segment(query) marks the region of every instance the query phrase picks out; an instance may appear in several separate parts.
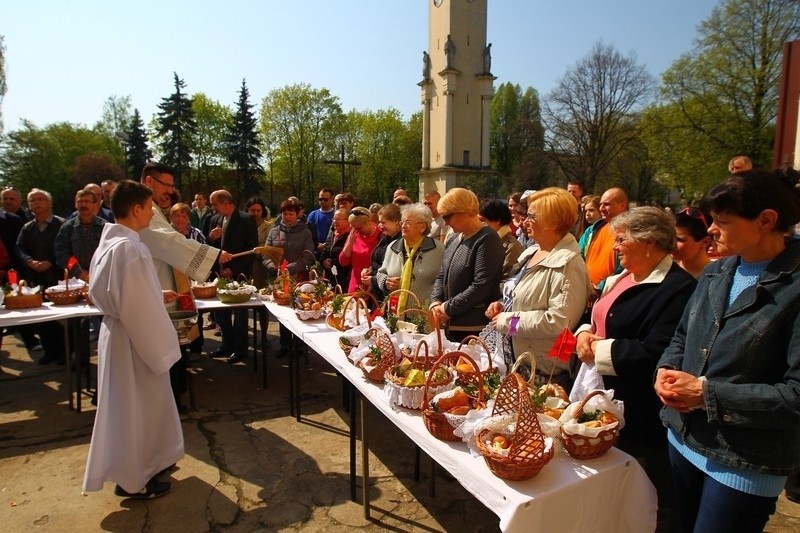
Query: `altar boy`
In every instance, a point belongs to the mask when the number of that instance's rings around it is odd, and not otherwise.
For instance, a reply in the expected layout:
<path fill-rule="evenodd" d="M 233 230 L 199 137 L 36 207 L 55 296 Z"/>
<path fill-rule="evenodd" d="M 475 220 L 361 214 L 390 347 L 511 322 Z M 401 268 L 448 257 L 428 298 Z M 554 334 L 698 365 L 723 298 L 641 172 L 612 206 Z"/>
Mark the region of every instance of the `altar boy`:
<path fill-rule="evenodd" d="M 98 342 L 99 363 L 98 370 L 97 410 L 84 479 L 83 491 L 99 491 L 107 480 L 116 482 L 115 495 L 143 499 L 159 497 L 169 492 L 170 484 L 156 479 L 184 456 L 184 444 L 180 421 L 170 386 L 169 369 L 181 356 L 177 336 L 164 305 L 165 301 L 174 301 L 178 295 L 173 291 L 162 292 L 149 250 L 140 240 L 138 232 L 148 227 L 152 215 L 152 192 L 146 185 L 127 180 L 120 183 L 111 195 L 111 205 L 117 224 L 106 224 L 90 266 L 90 296 L 104 316 Z"/>

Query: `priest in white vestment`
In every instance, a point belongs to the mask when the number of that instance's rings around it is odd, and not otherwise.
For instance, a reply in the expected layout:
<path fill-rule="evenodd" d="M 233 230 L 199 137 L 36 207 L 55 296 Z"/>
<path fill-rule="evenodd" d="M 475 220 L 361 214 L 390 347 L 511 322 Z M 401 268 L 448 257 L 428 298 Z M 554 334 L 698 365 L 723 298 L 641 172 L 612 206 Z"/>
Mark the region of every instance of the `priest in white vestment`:
<path fill-rule="evenodd" d="M 98 344 L 99 363 L 98 371 L 97 410 L 84 480 L 84 491 L 99 491 L 106 481 L 117 482 L 119 488 L 132 495 L 140 492 L 156 474 L 175 464 L 184 454 L 184 443 L 180 421 L 170 386 L 169 369 L 181 356 L 177 336 L 164 304 L 164 298 L 148 247 L 141 242 L 138 232 L 121 224 L 107 224 L 90 266 L 90 295 L 95 304 L 104 314 Z M 146 206 L 149 213 L 142 227 L 146 227 L 152 213 L 149 202 Z"/>

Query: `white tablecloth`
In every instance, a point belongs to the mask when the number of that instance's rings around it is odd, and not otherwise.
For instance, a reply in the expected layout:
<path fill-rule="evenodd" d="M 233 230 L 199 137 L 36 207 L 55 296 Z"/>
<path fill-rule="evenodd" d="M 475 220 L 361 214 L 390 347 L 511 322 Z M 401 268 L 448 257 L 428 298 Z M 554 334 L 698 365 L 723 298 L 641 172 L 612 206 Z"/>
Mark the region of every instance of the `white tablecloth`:
<path fill-rule="evenodd" d="M 426 429 L 420 412 L 393 407 L 387 402 L 380 385 L 367 381 L 360 370 L 349 363 L 338 345 L 338 332 L 331 331 L 323 321 L 301 322 L 289 308 L 268 303 L 267 307 L 273 315 L 327 361 L 357 388 L 361 394 L 432 458 L 455 477 L 465 488 L 499 517 L 503 531 L 523 531 L 638 532 L 655 530 L 657 503 L 656 492 L 643 469 L 632 457 L 614 448 L 600 458 L 584 462 L 575 460 L 559 449 L 551 462 L 535 478 L 518 482 L 506 481 L 496 477 L 490 472 L 482 457 L 471 456 L 465 443 L 439 441 Z"/>
<path fill-rule="evenodd" d="M 0 327 L 5 327 L 38 323 L 56 320 L 88 316 L 99 316 L 103 314 L 95 307 L 89 305 L 85 302 L 69 305 L 56 306 L 49 302 L 45 302 L 43 306 L 36 308 L 17 310 L 8 310 L 4 308 L 0 311 Z"/>

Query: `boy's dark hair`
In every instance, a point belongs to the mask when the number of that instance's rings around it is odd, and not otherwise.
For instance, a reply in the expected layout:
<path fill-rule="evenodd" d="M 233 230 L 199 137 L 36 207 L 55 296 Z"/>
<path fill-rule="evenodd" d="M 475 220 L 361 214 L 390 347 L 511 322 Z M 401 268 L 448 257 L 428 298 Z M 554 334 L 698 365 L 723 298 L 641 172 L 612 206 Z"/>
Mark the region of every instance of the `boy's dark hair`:
<path fill-rule="evenodd" d="M 111 209 L 116 219 L 128 217 L 133 206 L 138 205 L 144 207 L 148 199 L 152 197 L 153 193 L 151 189 L 145 185 L 131 180 L 121 180 L 110 196 Z"/>
<path fill-rule="evenodd" d="M 175 171 L 169 165 L 161 163 L 154 161 L 150 161 L 143 167 L 140 180 L 144 180 L 146 176 L 150 175 L 151 177 L 158 178 L 162 174 L 168 174 L 175 177 Z"/>
<path fill-rule="evenodd" d="M 498 222 L 502 225 L 506 225 L 510 223 L 512 219 L 512 214 L 506 203 L 498 199 L 487 199 L 482 202 L 479 208 L 479 214 L 491 222 Z"/>

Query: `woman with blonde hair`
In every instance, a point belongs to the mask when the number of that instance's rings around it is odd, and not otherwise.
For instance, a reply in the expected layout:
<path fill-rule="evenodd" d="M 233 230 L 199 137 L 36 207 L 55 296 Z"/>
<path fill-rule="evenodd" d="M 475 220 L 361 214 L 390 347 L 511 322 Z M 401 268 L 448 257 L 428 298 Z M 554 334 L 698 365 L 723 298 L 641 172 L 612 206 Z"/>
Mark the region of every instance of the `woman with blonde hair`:
<path fill-rule="evenodd" d="M 445 245 L 443 261 L 433 288 L 430 308 L 439 324 L 444 326 L 448 339 L 458 341 L 468 335 L 479 333 L 488 322 L 485 312 L 488 305 L 500 297 L 499 285 L 504 257 L 504 251 L 498 233 L 486 226 L 478 219 L 479 205 L 476 195 L 464 188 L 453 188 L 439 200 L 437 209 L 445 222 L 454 232 Z"/>
<path fill-rule="evenodd" d="M 587 270 L 574 237 L 570 231 L 578 218 L 577 201 L 569 192 L 561 188 L 552 187 L 536 192 L 528 198 L 528 211 L 524 226 L 536 244 L 525 250 L 519 258 L 519 270 L 511 276 L 504 286 L 504 299 L 491 304 L 485 313 L 499 331 L 510 336 L 506 357 L 510 364 L 516 356 L 528 350 L 533 353 L 537 361 L 536 372 L 545 381 L 552 374 L 554 382 L 567 386 L 569 381 L 567 364 L 546 356 L 556 338 L 565 328 L 574 329 L 583 313 L 591 290 Z"/>

